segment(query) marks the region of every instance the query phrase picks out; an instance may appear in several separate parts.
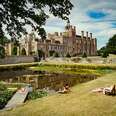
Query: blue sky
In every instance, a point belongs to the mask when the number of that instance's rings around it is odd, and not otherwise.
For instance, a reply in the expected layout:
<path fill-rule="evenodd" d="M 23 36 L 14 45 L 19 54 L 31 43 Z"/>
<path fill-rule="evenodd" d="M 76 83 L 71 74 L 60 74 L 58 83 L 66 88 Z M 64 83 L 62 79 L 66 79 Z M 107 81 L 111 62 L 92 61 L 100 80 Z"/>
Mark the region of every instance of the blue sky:
<path fill-rule="evenodd" d="M 74 5 L 74 7 L 72 11 L 71 10 L 71 15 L 69 17 L 72 25 L 75 25 L 77 29 L 77 34 L 80 34 L 82 30 L 90 32 L 92 32 L 94 37 L 97 38 L 98 44 L 98 49 L 105 45 L 108 41 L 109 38 L 114 34 L 116 34 L 116 0 L 71 0 Z M 66 22 L 51 15 L 47 22 L 45 27 L 46 31 L 52 33 L 56 31 L 60 32 L 64 31 L 64 27 L 66 24 Z"/>

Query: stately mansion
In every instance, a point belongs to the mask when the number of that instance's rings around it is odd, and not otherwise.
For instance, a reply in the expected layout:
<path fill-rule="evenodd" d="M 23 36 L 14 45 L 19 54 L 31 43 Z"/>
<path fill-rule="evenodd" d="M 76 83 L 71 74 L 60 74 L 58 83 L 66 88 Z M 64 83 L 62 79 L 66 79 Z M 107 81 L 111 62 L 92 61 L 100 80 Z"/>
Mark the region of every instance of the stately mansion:
<path fill-rule="evenodd" d="M 17 56 L 19 56 L 23 54 L 21 53 L 25 51 L 25 55 L 27 56 L 34 55 L 38 55 L 38 50 L 44 51 L 45 57 L 49 57 L 50 55 L 50 51 L 54 51 L 55 52 L 60 56 L 67 56 L 65 55 L 70 54 L 70 56 L 81 55 L 85 53 L 89 56 L 93 56 L 96 55 L 97 47 L 97 39 L 92 37 L 92 33 L 89 34 L 87 31 L 85 35 L 83 30 L 81 33 L 82 33 L 81 35 L 77 35 L 76 32 L 76 27 L 69 24 L 67 24 L 65 28 L 65 32 L 61 32 L 61 33 L 56 32 L 53 34 L 48 34 L 46 39 L 43 42 L 43 40 L 36 37 L 34 33 L 33 33 L 26 35 L 25 36 L 23 39 L 20 39 L 19 44 L 19 46 L 17 46 Z M 6 54 L 7 56 L 11 56 L 12 54 L 12 50 L 14 46 L 15 45 L 11 42 L 12 43 L 8 43 L 5 47 Z"/>

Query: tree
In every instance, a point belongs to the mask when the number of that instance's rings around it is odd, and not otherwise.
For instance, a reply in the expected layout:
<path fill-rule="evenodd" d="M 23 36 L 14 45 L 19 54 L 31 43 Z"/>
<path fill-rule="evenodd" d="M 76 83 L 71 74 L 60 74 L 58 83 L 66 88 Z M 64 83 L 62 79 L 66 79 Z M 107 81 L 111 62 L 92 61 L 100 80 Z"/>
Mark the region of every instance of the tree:
<path fill-rule="evenodd" d="M 55 52 L 54 50 L 50 50 L 49 53 L 50 56 L 53 56 Z"/>
<path fill-rule="evenodd" d="M 39 35 L 41 35 L 42 38 L 44 38 L 46 34 L 45 33 L 44 28 L 41 26 L 45 25 L 46 20 L 49 18 L 48 14 L 52 14 L 56 17 L 58 17 L 64 20 L 68 20 L 68 16 L 73 7 L 73 4 L 69 1 L 71 0 L 0 0 L 0 38 L 4 36 L 5 32 L 4 34 L 3 26 L 5 28 L 6 26 L 6 29 L 5 29 L 14 40 L 18 38 L 23 34 L 27 34 L 26 25 L 30 25 L 33 29 L 37 31 Z"/>
<path fill-rule="evenodd" d="M 4 36 L 2 37 L 0 37 L 0 45 L 3 45 L 4 47 L 5 43 L 7 43 L 10 41 Z"/>
<path fill-rule="evenodd" d="M 5 50 L 1 45 L 0 47 L 0 58 L 4 58 L 5 56 Z"/>
<path fill-rule="evenodd" d="M 116 54 L 116 33 L 114 36 L 110 38 L 106 46 L 107 51 L 112 54 Z"/>
<path fill-rule="evenodd" d="M 12 50 L 12 55 L 17 55 L 17 47 L 15 45 Z"/>
<path fill-rule="evenodd" d="M 98 56 L 102 56 L 106 50 L 106 46 L 105 46 L 101 48 L 97 51 Z"/>
<path fill-rule="evenodd" d="M 84 52 L 85 53 L 81 56 L 84 58 L 88 57 L 86 56 L 88 55 Z"/>
<path fill-rule="evenodd" d="M 4 36 L 1 36 L 0 39 L 0 58 L 4 58 L 5 56 L 5 50 L 3 46 L 6 46 L 4 45 L 10 41 Z"/>
<path fill-rule="evenodd" d="M 103 58 L 107 58 L 109 55 L 108 51 L 104 51 L 102 55 Z"/>

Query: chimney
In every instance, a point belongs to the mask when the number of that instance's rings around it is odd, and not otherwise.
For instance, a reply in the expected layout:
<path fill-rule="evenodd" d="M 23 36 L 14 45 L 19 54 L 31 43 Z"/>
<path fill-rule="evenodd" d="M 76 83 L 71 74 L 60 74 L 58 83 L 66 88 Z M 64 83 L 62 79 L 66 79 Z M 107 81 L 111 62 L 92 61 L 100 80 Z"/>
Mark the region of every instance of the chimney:
<path fill-rule="evenodd" d="M 74 26 L 74 30 L 76 33 L 76 26 Z"/>
<path fill-rule="evenodd" d="M 90 33 L 90 39 L 92 39 L 92 33 Z"/>
<path fill-rule="evenodd" d="M 58 36 L 59 35 L 58 32 L 53 33 L 56 35 L 54 36 Z"/>
<path fill-rule="evenodd" d="M 51 39 L 51 43 L 55 43 L 55 39 Z"/>
<path fill-rule="evenodd" d="M 73 28 L 71 24 L 70 28 L 72 29 Z"/>
<path fill-rule="evenodd" d="M 62 33 L 62 32 L 60 32 L 60 36 L 64 35 Z"/>
<path fill-rule="evenodd" d="M 81 31 L 81 34 L 82 32 L 81 38 L 84 38 L 84 31 Z"/>
<path fill-rule="evenodd" d="M 86 32 L 86 37 L 88 40 L 88 32 Z"/>

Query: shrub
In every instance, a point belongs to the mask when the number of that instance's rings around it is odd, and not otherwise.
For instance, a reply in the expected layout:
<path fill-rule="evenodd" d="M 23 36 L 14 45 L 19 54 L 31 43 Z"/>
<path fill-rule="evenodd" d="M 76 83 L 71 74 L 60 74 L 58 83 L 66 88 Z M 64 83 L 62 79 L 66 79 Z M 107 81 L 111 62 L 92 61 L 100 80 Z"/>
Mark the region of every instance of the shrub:
<path fill-rule="evenodd" d="M 39 98 L 43 98 L 41 97 L 47 96 L 47 92 L 43 91 L 36 91 L 38 90 L 34 91 L 28 94 L 27 100 L 28 99 L 29 100 L 33 100 Z"/>
<path fill-rule="evenodd" d="M 101 56 L 102 54 L 100 50 L 97 51 L 97 56 Z"/>
<path fill-rule="evenodd" d="M 78 56 L 78 54 L 73 54 L 73 58 L 74 57 Z"/>
<path fill-rule="evenodd" d="M 50 50 L 49 52 L 49 56 L 53 56 L 55 52 L 54 50 Z"/>
<path fill-rule="evenodd" d="M 0 109 L 4 108 L 4 107 L 7 103 L 10 98 L 12 97 L 13 93 L 13 91 L 11 91 L 7 90 L 6 86 L 4 84 L 0 83 Z"/>
<path fill-rule="evenodd" d="M 88 57 L 87 56 L 87 54 L 85 53 L 81 56 L 84 58 Z"/>
<path fill-rule="evenodd" d="M 7 90 L 6 86 L 1 83 L 0 84 L 0 91 L 2 91 Z"/>
<path fill-rule="evenodd" d="M 70 58 L 71 56 L 68 52 L 66 55 L 67 58 Z"/>
<path fill-rule="evenodd" d="M 59 55 L 56 51 L 54 54 L 54 57 L 59 57 Z"/>
<path fill-rule="evenodd" d="M 105 51 L 102 55 L 103 58 L 107 58 L 109 55 L 109 53 Z"/>
<path fill-rule="evenodd" d="M 10 98 L 12 97 L 13 93 L 12 91 L 4 90 L 5 91 L 0 91 L 0 109 L 4 108 L 4 107 L 7 103 Z"/>
<path fill-rule="evenodd" d="M 31 55 L 35 55 L 35 51 L 31 51 L 30 54 Z"/>
<path fill-rule="evenodd" d="M 71 60 L 77 63 L 82 59 L 78 57 L 76 58 L 74 58 Z"/>

